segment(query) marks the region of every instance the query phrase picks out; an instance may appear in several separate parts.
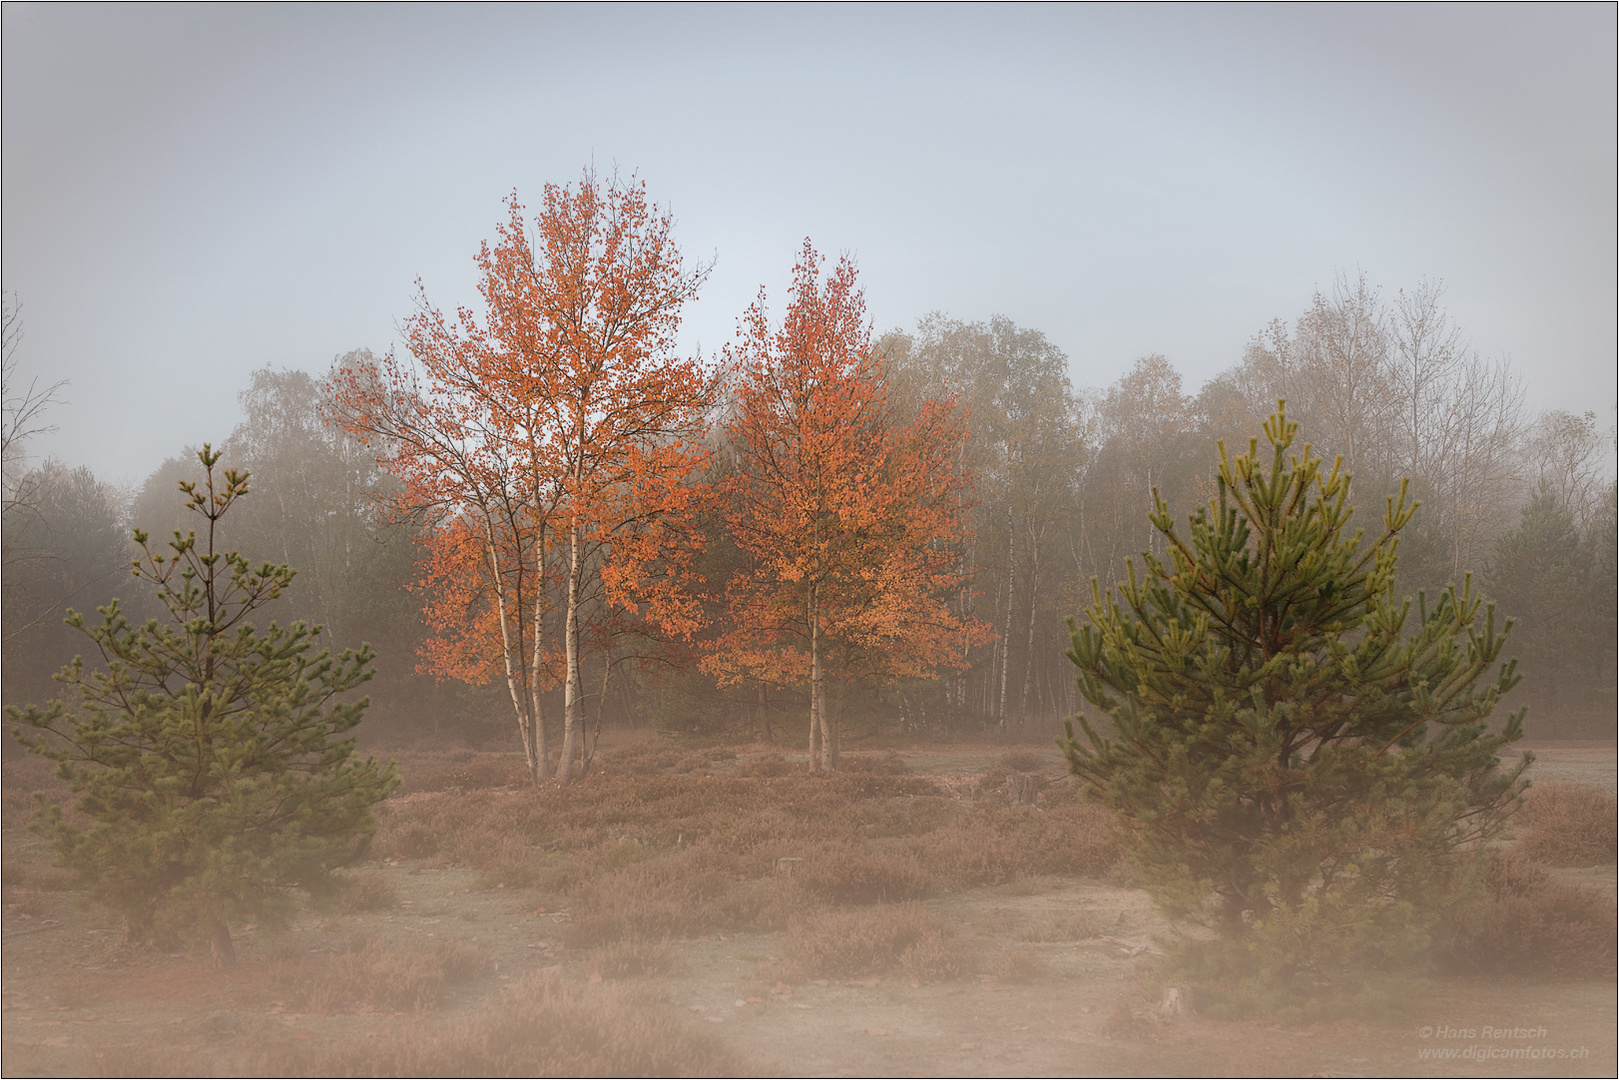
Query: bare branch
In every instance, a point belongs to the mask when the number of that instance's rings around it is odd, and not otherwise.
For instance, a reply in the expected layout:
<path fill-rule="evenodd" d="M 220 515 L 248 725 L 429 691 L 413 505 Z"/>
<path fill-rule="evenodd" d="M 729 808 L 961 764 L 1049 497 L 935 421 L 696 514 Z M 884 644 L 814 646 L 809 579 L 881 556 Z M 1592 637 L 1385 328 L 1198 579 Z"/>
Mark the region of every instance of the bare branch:
<path fill-rule="evenodd" d="M 0 399 L 4 400 L 0 414 L 0 470 L 3 474 L 4 508 L 8 510 L 27 496 L 17 486 L 17 479 L 25 466 L 24 445 L 30 437 L 55 430 L 55 425 L 42 423 L 43 415 L 49 405 L 65 403 L 57 394 L 69 384 L 64 379 L 42 386 L 38 376 L 29 379 L 25 390 L 20 387 L 19 347 L 23 337 L 22 306 L 14 293 L 9 298 L 0 293 L 0 301 L 3 305 L 3 332 L 0 336 L 0 346 L 3 350 L 3 369 L 0 373 Z"/>

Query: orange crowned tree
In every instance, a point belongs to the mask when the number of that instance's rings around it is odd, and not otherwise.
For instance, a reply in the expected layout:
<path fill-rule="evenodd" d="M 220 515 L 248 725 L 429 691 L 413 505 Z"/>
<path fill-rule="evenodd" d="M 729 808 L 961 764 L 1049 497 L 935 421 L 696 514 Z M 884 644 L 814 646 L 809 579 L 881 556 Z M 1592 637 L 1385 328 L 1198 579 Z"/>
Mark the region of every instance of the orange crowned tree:
<path fill-rule="evenodd" d="M 795 271 L 791 299 L 782 326 L 772 328 L 762 293 L 743 318 L 738 341 L 724 353 L 733 397 L 728 433 L 735 464 L 722 486 L 723 517 L 745 560 L 726 585 L 727 629 L 716 638 L 703 666 L 726 685 L 751 677 L 769 685 L 806 687 L 810 704 L 811 768 L 836 768 L 838 755 L 837 718 L 827 713 L 826 679 L 920 677 L 963 664 L 964 645 L 988 639 L 988 628 L 953 614 L 944 597 L 961 586 L 962 512 L 969 502 L 971 484 L 961 465 L 967 430 L 953 399 L 929 401 L 912 424 L 899 423 L 887 401 L 853 264 L 844 257 L 823 283 L 819 277 L 821 259 L 806 239 Z"/>
<path fill-rule="evenodd" d="M 563 744 L 557 779 L 567 782 L 582 751 L 582 659 L 590 633 L 583 614 L 594 605 L 601 627 L 622 627 L 626 613 L 680 635 L 696 624 L 681 583 L 695 493 L 688 479 L 708 461 L 699 439 L 714 383 L 698 363 L 671 355 L 681 307 L 706 277 L 706 267 L 683 270 L 668 216 L 649 203 L 641 183 L 600 182 L 588 172 L 577 185 L 546 185 L 543 210 L 529 222 L 514 194 L 494 245 L 482 244 L 477 260 L 486 318 L 462 308 L 452 320 L 423 300 L 408 326 L 414 369 L 389 362 L 384 373 L 351 373 L 344 402 L 345 423 L 376 441 L 403 487 L 395 509 L 432 516 L 422 584 L 428 591 L 427 617 L 436 634 L 423 652 L 426 666 L 441 675 L 480 681 L 499 669 L 507 680 L 536 784 L 548 777 L 541 693 L 560 681 L 564 688 Z"/>

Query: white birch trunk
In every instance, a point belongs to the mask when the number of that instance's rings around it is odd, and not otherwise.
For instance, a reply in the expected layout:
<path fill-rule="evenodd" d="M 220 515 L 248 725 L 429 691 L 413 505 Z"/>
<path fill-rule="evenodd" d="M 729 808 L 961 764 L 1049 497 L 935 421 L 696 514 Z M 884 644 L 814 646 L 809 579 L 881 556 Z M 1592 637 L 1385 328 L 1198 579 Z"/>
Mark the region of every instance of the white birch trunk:
<path fill-rule="evenodd" d="M 539 531 L 536 553 L 536 573 L 533 615 L 533 649 L 530 664 L 530 694 L 533 731 L 533 749 L 529 761 L 533 783 L 538 788 L 548 777 L 548 750 L 541 703 L 541 691 L 543 668 L 544 615 L 546 596 L 545 567 L 545 532 L 543 524 Z"/>
<path fill-rule="evenodd" d="M 580 705 L 582 694 L 580 671 L 579 596 L 584 558 L 581 527 L 575 523 L 570 530 L 570 562 L 565 623 L 565 647 L 566 661 L 563 746 L 557 776 L 560 783 L 565 785 L 571 780 L 573 760 L 577 754 L 580 725 Z"/>
<path fill-rule="evenodd" d="M 809 768 L 812 773 L 822 768 L 823 743 L 822 736 L 823 719 L 821 711 L 825 701 L 820 693 L 821 674 L 819 633 L 818 586 L 813 587 L 809 605 L 811 656 L 810 729 Z"/>
<path fill-rule="evenodd" d="M 1002 657 L 997 715 L 999 728 L 1004 731 L 1006 727 L 1006 714 L 1008 679 L 1010 660 L 1011 625 L 1013 613 L 1013 597 L 1015 590 L 1015 532 L 1013 525 L 1010 501 L 1007 508 L 1008 541 L 1008 571 L 1004 631 L 1002 635 Z"/>
<path fill-rule="evenodd" d="M 485 546 L 492 577 L 502 638 L 502 657 L 505 677 L 516 715 L 521 736 L 533 783 L 537 786 L 543 781 L 544 760 L 538 756 L 535 743 L 534 716 L 522 691 L 518 674 L 522 667 L 521 657 L 514 657 L 515 650 L 498 549 L 492 538 Z"/>
<path fill-rule="evenodd" d="M 1023 684 L 1020 721 L 1020 727 L 1028 723 L 1029 703 L 1034 664 L 1035 628 L 1039 587 L 1039 551 L 1038 536 L 1031 531 L 1031 592 L 1029 613 L 1025 673 Z"/>

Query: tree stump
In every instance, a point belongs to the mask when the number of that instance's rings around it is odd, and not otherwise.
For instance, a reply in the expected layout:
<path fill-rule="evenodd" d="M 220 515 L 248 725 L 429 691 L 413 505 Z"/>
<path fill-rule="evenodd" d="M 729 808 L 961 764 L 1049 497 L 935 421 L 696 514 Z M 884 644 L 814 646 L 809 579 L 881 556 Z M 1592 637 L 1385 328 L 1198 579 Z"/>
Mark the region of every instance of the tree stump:
<path fill-rule="evenodd" d="M 1015 806 L 1019 805 L 1038 806 L 1039 778 L 1032 774 L 1018 774 L 1009 778 L 1007 782 L 1008 792 L 1011 803 Z"/>

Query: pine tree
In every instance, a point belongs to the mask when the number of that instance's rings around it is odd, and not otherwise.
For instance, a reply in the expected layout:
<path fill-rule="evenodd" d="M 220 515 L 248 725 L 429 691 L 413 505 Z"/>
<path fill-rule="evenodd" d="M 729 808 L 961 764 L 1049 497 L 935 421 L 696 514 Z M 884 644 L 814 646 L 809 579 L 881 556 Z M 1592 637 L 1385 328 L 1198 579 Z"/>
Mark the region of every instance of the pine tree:
<path fill-rule="evenodd" d="M 1590 586 L 1583 605 L 1586 634 L 1581 644 L 1581 652 L 1591 685 L 1594 714 L 1602 719 L 1590 729 L 1607 735 L 1616 712 L 1616 673 L 1619 669 L 1619 490 L 1610 484 L 1605 499 L 1582 540 L 1590 570 Z"/>
<path fill-rule="evenodd" d="M 1161 498 L 1150 517 L 1169 559 L 1147 553 L 1114 594 L 1095 585 L 1086 625 L 1072 628 L 1072 653 L 1084 699 L 1111 718 L 1113 733 L 1105 736 L 1082 715 L 1083 743 L 1070 730 L 1062 748 L 1090 796 L 1115 809 L 1141 881 L 1178 925 L 1204 928 L 1175 942 L 1172 964 L 1215 1011 L 1286 1011 L 1331 982 L 1343 990 L 1356 970 L 1420 955 L 1443 912 L 1471 894 L 1480 844 L 1497 834 L 1521 791 L 1529 756 L 1502 772 L 1497 753 L 1522 735 L 1522 711 L 1492 734 L 1485 719 L 1518 677 L 1511 663 L 1480 685 L 1506 640 L 1468 583 L 1447 588 L 1431 609 L 1419 593 L 1414 636 L 1403 634 L 1414 604 L 1391 599 L 1399 534 L 1416 510 L 1404 491 L 1389 500 L 1379 535 L 1350 534 L 1349 478 L 1337 463 L 1326 475 L 1310 448 L 1288 457 L 1297 428 L 1280 405 L 1263 428 L 1273 452 L 1267 473 L 1256 440 L 1233 461 L 1221 444 L 1216 498 L 1190 518 L 1190 541 L 1183 539 Z"/>
<path fill-rule="evenodd" d="M 1584 615 L 1591 584 L 1591 549 L 1582 543 L 1571 512 L 1544 481 L 1523 511 L 1519 527 L 1496 538 L 1494 555 L 1485 571 L 1492 596 L 1516 621 L 1515 647 L 1534 673 L 1530 686 L 1536 696 L 1537 713 L 1543 705 L 1554 722 L 1566 696 L 1560 692 L 1571 660 L 1575 658 L 1588 629 Z"/>
<path fill-rule="evenodd" d="M 69 700 L 7 713 L 34 733 L 13 732 L 32 751 L 55 761 L 90 826 L 82 828 L 53 804 L 41 805 L 34 828 L 48 838 L 81 887 L 125 918 L 132 940 L 197 932 L 210 943 L 216 964 L 234 960 L 229 924 L 243 919 L 273 925 L 287 914 L 299 888 L 316 892 L 330 887 L 329 871 L 358 859 L 376 825 L 371 807 L 399 784 L 393 767 L 355 759 L 353 738 L 336 738 L 358 725 L 368 702 L 339 700 L 371 678 L 371 650 L 310 653 L 320 627 L 301 622 L 258 632 L 244 619 L 288 589 L 295 572 L 284 565 L 252 568 L 240 554 L 213 550 L 217 523 L 248 490 L 248 474 L 226 469 L 219 485 L 214 470 L 221 456 L 206 445 L 198 455 L 207 476 L 201 485 L 182 480 L 187 506 L 206 520 L 206 540 L 176 532 L 167 556 L 153 549 L 145 532 L 133 533 L 144 555 L 133 563 L 133 575 L 154 585 L 170 619 L 130 626 L 115 600 L 101 609 L 99 627 L 72 611 L 67 622 L 95 643 L 106 669 L 91 669 L 78 657 L 58 674 Z"/>

